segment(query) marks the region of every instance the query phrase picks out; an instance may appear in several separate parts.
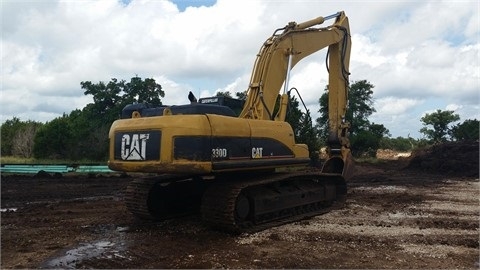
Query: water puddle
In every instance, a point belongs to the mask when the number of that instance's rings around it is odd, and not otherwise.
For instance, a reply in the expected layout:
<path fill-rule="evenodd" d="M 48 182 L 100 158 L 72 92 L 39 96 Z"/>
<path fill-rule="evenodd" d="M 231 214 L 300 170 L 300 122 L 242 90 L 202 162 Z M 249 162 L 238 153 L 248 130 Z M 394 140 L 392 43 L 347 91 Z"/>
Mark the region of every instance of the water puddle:
<path fill-rule="evenodd" d="M 15 212 L 19 209 L 17 208 L 1 208 L 0 211 L 0 212 L 4 213 L 2 212 Z"/>
<path fill-rule="evenodd" d="M 75 269 L 79 267 L 79 264 L 90 259 L 119 259 L 128 260 L 132 259 L 128 256 L 127 249 L 127 245 L 123 235 L 128 229 L 128 227 L 117 227 L 110 235 L 109 240 L 102 240 L 91 243 L 85 243 L 81 244 L 77 247 L 63 251 L 56 256 L 43 263 L 40 268 L 45 268 L 50 269 L 54 268 L 69 269 Z"/>

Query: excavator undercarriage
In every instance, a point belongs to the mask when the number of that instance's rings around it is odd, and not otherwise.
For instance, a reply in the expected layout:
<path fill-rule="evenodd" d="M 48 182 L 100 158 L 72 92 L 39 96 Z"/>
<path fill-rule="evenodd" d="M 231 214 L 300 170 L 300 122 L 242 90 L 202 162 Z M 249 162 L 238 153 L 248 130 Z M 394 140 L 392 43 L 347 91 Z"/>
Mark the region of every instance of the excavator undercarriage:
<path fill-rule="evenodd" d="M 324 213 L 336 208 L 343 206 L 346 194 L 346 184 L 344 178 L 336 174 L 322 174 L 318 171 L 310 171 L 291 173 L 227 174 L 205 179 L 198 177 L 184 178 L 168 175 L 146 178 L 138 178 L 131 182 L 126 191 L 126 206 L 133 214 L 142 219 L 163 220 L 200 211 L 203 219 L 207 224 L 215 228 L 233 233 L 252 232 Z"/>

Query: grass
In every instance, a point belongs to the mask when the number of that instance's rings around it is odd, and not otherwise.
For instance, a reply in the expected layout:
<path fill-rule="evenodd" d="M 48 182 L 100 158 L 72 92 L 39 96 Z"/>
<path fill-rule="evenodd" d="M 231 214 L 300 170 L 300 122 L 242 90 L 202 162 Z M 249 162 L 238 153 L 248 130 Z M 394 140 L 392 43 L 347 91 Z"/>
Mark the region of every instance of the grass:
<path fill-rule="evenodd" d="M 72 165 L 70 164 L 87 165 L 106 165 L 107 163 L 106 161 L 102 162 L 103 161 L 95 161 L 83 159 L 84 160 L 76 160 L 54 159 L 41 159 L 29 158 L 25 158 L 10 156 L 0 156 L 0 164 L 16 164 L 20 165 L 27 164 L 25 165 L 32 164 L 37 164 L 52 165 L 65 164 Z"/>

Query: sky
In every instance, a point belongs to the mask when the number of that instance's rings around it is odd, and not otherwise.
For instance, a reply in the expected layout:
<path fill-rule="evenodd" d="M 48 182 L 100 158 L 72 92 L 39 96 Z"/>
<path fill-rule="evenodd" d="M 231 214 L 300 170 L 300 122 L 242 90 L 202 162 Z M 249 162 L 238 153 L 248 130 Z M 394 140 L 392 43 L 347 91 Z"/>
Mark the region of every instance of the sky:
<path fill-rule="evenodd" d="M 107 0 L 103 1 L 1 0 L 1 73 L 0 118 L 1 122 L 17 117 L 22 120 L 46 122 L 93 102 L 92 96 L 86 96 L 80 86 L 81 81 L 108 82 L 113 78 L 128 80 L 133 77 L 154 78 L 165 90 L 164 104 L 177 105 L 188 103 L 187 95 L 190 90 L 199 98 L 215 95 L 218 91 L 242 92 L 247 89 L 256 55 L 264 41 L 277 29 L 292 21 L 301 22 L 321 16 L 326 16 L 343 10 L 349 18 L 352 42 L 350 66 L 350 82 L 366 80 L 372 84 L 375 113 L 368 119 L 372 122 L 385 125 L 392 137 L 405 137 L 422 138 L 420 117 L 438 110 L 451 110 L 460 115 L 460 122 L 469 119 L 480 119 L 480 32 L 480 5 L 478 1 L 385 1 L 245 0 L 241 1 L 225 0 Z M 325 66 L 325 49 L 304 59 L 292 69 L 290 86 L 298 89 L 314 118 L 318 118 L 319 100 L 327 84 L 328 76 Z"/>

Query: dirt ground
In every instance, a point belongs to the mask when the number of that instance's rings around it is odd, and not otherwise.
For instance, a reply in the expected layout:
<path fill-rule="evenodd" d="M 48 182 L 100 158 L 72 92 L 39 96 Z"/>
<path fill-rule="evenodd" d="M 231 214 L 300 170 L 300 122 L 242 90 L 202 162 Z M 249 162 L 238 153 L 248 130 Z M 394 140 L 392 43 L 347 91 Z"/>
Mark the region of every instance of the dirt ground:
<path fill-rule="evenodd" d="M 413 168 L 404 161 L 397 160 L 373 164 L 357 164 L 355 177 L 349 182 L 348 197 L 345 208 L 312 218 L 251 234 L 233 235 L 215 231 L 203 225 L 198 214 L 161 222 L 144 222 L 133 219 L 122 202 L 123 191 L 131 178 L 114 175 L 46 177 L 20 176 L 1 176 L 1 269 L 16 268 L 367 268 L 411 268 L 460 268 L 479 269 L 479 238 L 480 188 L 478 176 L 462 176 L 458 174 L 434 173 Z"/>

